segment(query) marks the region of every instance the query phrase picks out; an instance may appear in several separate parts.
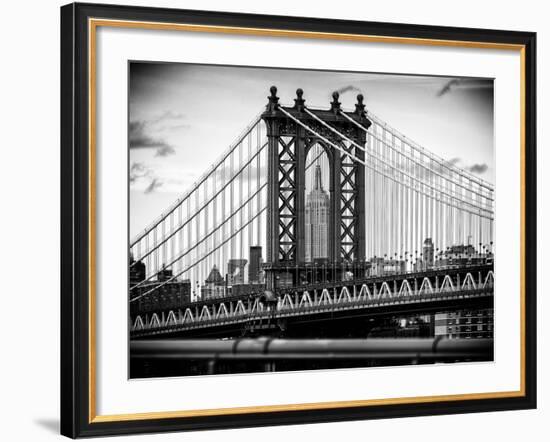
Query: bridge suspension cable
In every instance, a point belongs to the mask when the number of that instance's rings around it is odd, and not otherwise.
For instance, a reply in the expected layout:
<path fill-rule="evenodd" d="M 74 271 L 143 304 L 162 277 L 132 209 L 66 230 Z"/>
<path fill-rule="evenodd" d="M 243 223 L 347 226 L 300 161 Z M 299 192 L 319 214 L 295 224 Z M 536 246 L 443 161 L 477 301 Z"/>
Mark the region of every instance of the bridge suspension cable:
<path fill-rule="evenodd" d="M 150 294 L 166 285 L 175 280 L 180 276 L 184 274 L 202 262 L 215 253 L 217 249 L 213 249 L 208 251 L 201 257 L 197 261 L 190 265 L 186 268 L 178 272 L 165 281 L 161 282 L 157 284 L 152 288 L 130 299 L 130 302 L 134 302 Z M 239 228 L 223 241 L 219 244 L 219 248 L 220 247 L 231 241 L 234 237 L 240 233 L 247 227 L 255 220 L 264 213 L 267 207 L 264 207 L 244 224 L 239 227 Z"/>
<path fill-rule="evenodd" d="M 482 179 L 457 167 L 452 163 L 444 160 L 443 158 L 439 157 L 432 152 L 426 149 L 407 137 L 396 129 L 388 124 L 379 117 L 370 111 L 368 113 L 368 117 L 372 122 L 381 127 L 382 127 L 390 132 L 403 143 L 409 146 L 421 155 L 429 158 L 437 163 L 444 169 L 461 176 L 475 183 L 491 192 L 494 192 L 494 186 Z"/>
<path fill-rule="evenodd" d="M 361 164 L 366 165 L 365 161 L 363 161 L 341 147 L 333 143 L 326 138 L 321 135 L 313 129 L 293 116 L 289 113 L 283 108 L 279 106 L 278 110 L 279 110 L 285 115 L 296 123 L 332 147 L 338 150 L 346 156 L 357 162 Z"/>
<path fill-rule="evenodd" d="M 226 218 L 213 225 L 211 230 L 203 236 L 198 237 L 197 241 L 189 246 L 181 252 L 178 256 L 172 257 L 169 261 L 164 263 L 165 268 L 171 268 L 176 264 L 184 260 L 195 251 L 199 251 L 201 245 L 206 245 L 211 238 L 213 241 L 211 247 L 204 250 L 198 259 L 195 259 L 192 263 L 188 263 L 185 268 L 181 269 L 166 280 L 155 284 L 153 280 L 157 275 L 156 273 L 151 273 L 138 283 L 130 287 L 130 293 L 135 292 L 143 292 L 136 296 L 130 298 L 130 302 L 134 302 L 152 293 L 156 290 L 174 281 L 179 277 L 202 265 L 207 258 L 212 256 L 221 248 L 230 243 L 240 234 L 250 226 L 250 224 L 264 214 L 266 208 L 265 204 L 259 205 L 259 199 L 254 205 L 254 200 L 260 197 L 267 186 L 267 182 L 263 182 L 252 194 L 249 187 L 249 195 L 245 201 L 240 201 L 240 205 L 229 213 Z M 225 228 L 228 224 L 232 224 L 228 232 L 232 232 L 229 237 L 219 243 L 217 234 L 226 230 Z M 306 170 L 316 163 L 323 153 L 321 152 L 306 165 Z M 240 220 L 240 224 L 236 231 L 233 222 L 239 216 Z M 160 249 L 158 244 L 151 252 L 143 255 L 146 257 Z M 255 214 L 250 210 L 252 206 L 259 208 L 259 212 Z M 265 147 L 265 142 L 256 154 L 257 156 Z M 248 229 L 248 237 L 250 242 L 252 229 Z M 260 178 L 260 173 L 258 169 L 256 178 Z M 196 214 L 201 212 L 205 206 L 202 206 Z M 169 235 L 165 239 L 166 242 L 173 235 Z M 239 250 L 239 256 L 243 256 L 243 251 Z M 248 219 L 244 220 L 245 212 Z M 258 230 L 257 234 L 259 239 L 260 232 Z M 147 286 L 147 290 L 143 291 L 145 286 Z M 249 160 L 246 164 L 250 164 Z"/>
<path fill-rule="evenodd" d="M 165 242 L 169 240 L 180 231 L 184 228 L 203 211 L 219 196 L 226 190 L 231 183 L 237 179 L 240 175 L 261 153 L 268 143 L 264 143 L 255 153 L 251 155 L 250 159 L 243 165 L 240 168 L 228 181 L 224 182 L 220 188 L 197 210 L 190 215 L 185 221 L 175 228 L 171 230 L 171 232 L 163 237 L 163 241 L 150 249 L 145 253 L 141 255 L 140 259 L 144 259 L 162 246 Z M 133 262 L 130 267 L 136 266 L 136 262 Z"/>
<path fill-rule="evenodd" d="M 251 203 L 255 197 L 259 195 L 266 187 L 268 183 L 264 183 L 261 187 L 257 189 L 254 193 L 225 219 L 212 230 L 204 236 L 200 238 L 197 242 L 186 249 L 180 254 L 164 265 L 169 268 L 189 254 L 215 235 L 218 231 L 222 230 L 226 223 L 230 222 L 238 215 L 242 215 L 245 207 Z M 157 276 L 152 274 L 137 284 L 133 285 L 129 291 L 133 291 L 144 285 Z M 215 241 L 214 248 L 217 244 Z M 241 225 L 242 223 L 242 217 L 241 219 Z M 241 228 L 239 232 L 243 229 Z"/>
<path fill-rule="evenodd" d="M 207 237 L 212 244 L 219 242 L 219 237 L 224 237 L 234 229 L 234 216 L 230 216 L 232 212 L 238 212 L 238 205 L 246 200 L 265 180 L 264 174 L 266 161 L 265 148 L 265 130 L 257 116 L 237 140 L 175 204 L 149 227 L 131 242 L 130 249 L 132 260 L 130 266 L 131 271 L 140 261 L 145 264 L 147 282 L 166 269 L 174 272 L 184 267 L 183 260 L 173 260 L 211 231 L 216 233 Z M 251 241 L 261 242 L 263 223 L 257 218 L 246 240 L 239 238 L 227 244 L 213 256 L 208 264 L 222 267 L 226 258 L 235 255 L 235 248 L 244 249 L 244 243 L 252 245 Z M 254 199 L 241 212 L 248 211 L 252 212 L 259 211 L 263 197 L 257 192 Z M 200 269 L 195 267 L 192 274 L 187 275 L 194 281 L 202 280 L 206 276 L 207 266 Z M 194 248 L 196 256 L 185 254 L 185 259 L 191 261 L 205 252 L 201 249 L 206 247 L 206 241 L 201 241 L 200 249 Z M 230 219 L 232 226 L 222 223 L 222 219 Z M 168 262 L 174 265 L 170 270 L 167 266 Z M 221 229 L 215 229 L 215 225 L 223 225 Z"/>
<path fill-rule="evenodd" d="M 375 174 L 367 177 L 367 185 L 370 190 L 367 211 L 371 219 L 367 224 L 370 229 L 369 256 L 385 257 L 397 261 L 405 256 L 405 262 L 417 262 L 419 258 L 418 249 L 423 250 L 422 242 L 434 238 L 436 242 L 434 253 L 442 257 L 443 251 L 448 254 L 454 244 L 479 245 L 476 253 L 492 250 L 493 214 L 492 203 L 493 199 L 492 192 L 488 193 L 477 190 L 464 183 L 460 187 L 456 181 L 440 173 L 433 173 L 426 167 L 420 167 L 420 162 L 409 155 L 404 155 L 382 137 L 375 133 L 376 127 L 371 132 L 350 117 L 340 112 L 366 132 L 368 148 L 359 145 L 328 124 L 304 106 L 303 111 L 349 145 L 366 153 L 366 161 L 361 160 L 349 150 L 328 139 L 281 107 L 278 108 L 287 117 L 330 146 L 341 152 L 345 157 L 364 165 Z M 440 163 L 431 166 L 436 171 Z M 471 255 L 472 251 L 466 247 L 467 253 Z M 465 178 L 466 174 L 461 174 L 461 179 Z"/>
<path fill-rule="evenodd" d="M 338 131 L 311 112 L 307 108 L 303 108 L 305 112 L 338 136 L 364 152 L 370 154 L 375 160 L 379 161 L 388 167 L 393 171 L 398 169 L 393 164 L 382 157 L 377 156 L 374 152 L 361 146 Z M 489 211 L 489 210 L 476 204 L 468 198 L 460 197 L 460 198 L 456 195 L 451 194 L 443 190 L 435 188 L 433 185 L 429 184 L 407 172 L 399 171 L 397 172 L 416 182 L 452 199 L 465 203 L 481 211 Z M 390 147 L 387 143 L 361 126 L 348 116 L 341 112 L 345 117 L 353 122 L 370 135 L 387 146 Z M 367 164 L 350 155 L 347 156 L 365 165 Z M 432 195 L 426 195 L 432 197 Z M 480 216 L 484 216 L 482 213 Z"/>
<path fill-rule="evenodd" d="M 324 144 L 341 153 L 343 168 L 354 162 L 365 166 L 366 259 L 379 258 L 416 265 L 422 258 L 423 247 L 430 242 L 434 259 L 442 259 L 453 251 L 453 246 L 461 245 L 469 253 L 493 250 L 493 186 L 435 156 L 369 113 L 367 117 L 374 121 L 369 129 L 340 109 L 338 113 L 366 135 L 365 147 L 353 140 L 320 118 L 311 107 L 302 107 L 305 114 L 329 130 L 331 135 L 323 135 L 284 107 L 277 104 L 276 110 Z M 130 302 L 137 301 L 181 277 L 189 278 L 194 291 L 214 267 L 221 269 L 231 260 L 242 261 L 250 247 L 265 244 L 267 168 L 266 132 L 259 115 L 198 181 L 159 218 L 131 242 L 130 249 L 133 260 L 129 271 L 135 271 L 138 261 L 145 264 L 145 276 L 130 288 Z M 341 183 L 343 192 L 355 184 L 347 178 Z M 324 153 L 322 148 L 315 158 L 307 164 L 306 171 Z M 346 203 L 337 200 L 337 210 L 347 211 Z M 364 152 L 365 159 L 360 158 L 359 151 Z"/>
<path fill-rule="evenodd" d="M 312 116 L 339 137 L 349 142 L 355 147 L 367 153 L 371 154 L 371 158 L 384 164 L 393 172 L 394 171 L 407 178 L 429 188 L 435 192 L 446 196 L 451 200 L 453 199 L 462 203 L 465 203 L 480 211 L 488 211 L 487 209 L 467 199 L 461 198 L 446 191 L 438 189 L 434 186 L 426 183 L 407 172 L 400 170 L 381 157 L 379 153 L 368 150 L 354 142 L 327 124 L 305 108 L 305 112 Z M 296 118 L 281 107 L 280 108 L 281 112 L 305 129 L 323 141 L 330 146 L 338 150 L 347 157 L 374 170 L 374 171 L 399 184 L 406 185 L 410 187 L 415 186 L 415 184 L 408 184 L 403 182 L 398 178 L 394 176 L 390 176 L 375 165 L 360 159 L 345 149 L 332 142 L 307 125 Z M 433 198 L 448 205 L 471 213 L 477 215 L 488 218 L 487 214 L 473 212 L 473 211 L 458 206 L 451 201 L 444 201 L 438 198 L 434 195 L 427 194 L 424 189 L 419 189 L 415 187 L 415 190 L 428 197 Z M 382 142 L 380 139 L 375 137 L 378 141 Z"/>
<path fill-rule="evenodd" d="M 456 166 L 453 162 L 447 161 L 421 146 L 391 126 L 385 121 L 369 110 L 366 114 L 373 124 L 374 127 L 378 127 L 390 133 L 404 145 L 408 146 L 412 151 L 417 152 L 419 156 L 428 158 L 436 163 L 443 170 L 447 170 L 450 175 L 446 179 L 452 179 L 452 174 L 456 174 L 488 191 L 487 195 L 491 197 L 495 187 L 490 183 Z M 316 106 L 307 106 L 311 110 L 323 110 L 324 108 Z M 357 121 L 353 120 L 353 123 L 364 130 L 368 130 L 361 126 Z M 348 115 L 340 108 L 339 114 L 345 117 Z"/>
<path fill-rule="evenodd" d="M 152 230 L 165 220 L 167 216 L 174 212 L 193 194 L 198 190 L 211 175 L 216 170 L 220 167 L 223 163 L 239 146 L 243 142 L 244 138 L 250 134 L 255 129 L 257 129 L 261 120 L 261 111 L 245 129 L 237 139 L 206 171 L 183 195 L 174 202 L 172 206 L 167 209 L 167 211 L 163 212 L 159 218 L 149 225 L 140 233 L 131 240 L 130 246 L 133 247 Z"/>
<path fill-rule="evenodd" d="M 434 168 L 420 161 L 398 149 L 393 145 L 389 143 L 382 138 L 375 135 L 355 120 L 351 118 L 343 111 L 339 111 L 339 114 L 369 135 L 371 135 L 385 144 L 388 148 L 426 170 L 430 174 L 434 174 L 442 178 L 450 180 L 455 185 L 493 202 L 492 188 L 489 194 L 472 188 L 463 183 L 453 180 L 452 177 L 448 177 Z M 379 126 L 375 123 L 375 127 Z"/>

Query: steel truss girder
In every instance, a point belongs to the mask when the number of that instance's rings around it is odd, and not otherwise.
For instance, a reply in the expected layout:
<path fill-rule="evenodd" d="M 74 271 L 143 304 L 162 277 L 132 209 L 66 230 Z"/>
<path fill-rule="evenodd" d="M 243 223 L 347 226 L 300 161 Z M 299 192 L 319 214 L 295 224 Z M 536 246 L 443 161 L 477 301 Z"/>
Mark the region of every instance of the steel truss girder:
<path fill-rule="evenodd" d="M 289 314 L 296 316 L 308 316 L 329 311 L 335 312 L 349 310 L 379 308 L 382 304 L 404 306 L 426 302 L 445 302 L 456 299 L 473 300 L 492 297 L 494 293 L 494 275 L 492 265 L 466 267 L 459 269 L 445 269 L 434 271 L 388 275 L 377 277 L 335 282 L 330 284 L 312 285 L 279 289 L 274 294 L 274 298 L 270 305 L 266 303 L 262 293 L 257 293 L 253 299 L 249 296 L 231 299 L 225 298 L 208 300 L 201 303 L 191 303 L 183 307 L 177 312 L 171 309 L 139 313 L 131 318 L 131 334 L 142 336 L 150 331 L 164 330 L 166 333 L 228 325 L 228 321 L 247 322 L 251 314 L 275 317 L 283 317 Z"/>
<path fill-rule="evenodd" d="M 278 137 L 277 141 L 279 146 L 278 158 L 279 162 L 278 167 L 278 182 L 279 186 L 278 197 L 279 218 L 278 247 L 279 261 L 294 261 L 296 250 L 296 213 L 297 197 L 296 180 L 297 166 L 296 143 L 296 137 L 292 137 L 287 143 L 282 137 Z"/>
<path fill-rule="evenodd" d="M 340 199 L 339 203 L 340 217 L 339 235 L 340 243 L 340 253 L 342 261 L 353 261 L 360 258 L 357 255 L 358 250 L 357 241 L 358 243 L 357 226 L 359 221 L 358 202 L 358 194 L 359 190 L 357 185 L 358 171 L 359 167 L 365 167 L 360 164 L 351 160 L 349 156 L 344 156 L 341 161 L 338 173 L 340 190 Z M 362 153 L 350 143 L 338 143 L 344 150 L 352 155 L 356 156 Z"/>

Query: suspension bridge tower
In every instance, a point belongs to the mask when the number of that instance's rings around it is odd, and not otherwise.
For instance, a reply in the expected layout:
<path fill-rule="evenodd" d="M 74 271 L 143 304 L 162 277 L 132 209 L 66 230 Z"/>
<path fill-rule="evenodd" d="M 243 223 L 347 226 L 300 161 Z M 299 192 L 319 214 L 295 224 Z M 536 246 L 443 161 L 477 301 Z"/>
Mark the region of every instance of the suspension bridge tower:
<path fill-rule="evenodd" d="M 280 106 L 276 87 L 272 85 L 265 112 L 261 116 L 267 127 L 268 146 L 267 199 L 267 252 L 265 265 L 267 289 L 273 290 L 281 286 L 299 285 L 314 278 L 311 268 L 305 261 L 305 182 L 308 154 L 314 146 L 320 146 L 326 155 L 329 166 L 329 192 L 330 198 L 328 248 L 328 262 L 323 270 L 325 279 L 328 273 L 331 279 L 341 278 L 344 266 L 360 269 L 365 260 L 365 154 L 366 132 L 359 127 L 368 129 L 372 125 L 366 115 L 362 95 L 357 95 L 356 112 L 344 112 L 339 101 L 339 94 L 335 91 L 328 110 L 309 109 L 305 104 L 302 88 L 296 91 L 297 96 L 293 107 Z"/>

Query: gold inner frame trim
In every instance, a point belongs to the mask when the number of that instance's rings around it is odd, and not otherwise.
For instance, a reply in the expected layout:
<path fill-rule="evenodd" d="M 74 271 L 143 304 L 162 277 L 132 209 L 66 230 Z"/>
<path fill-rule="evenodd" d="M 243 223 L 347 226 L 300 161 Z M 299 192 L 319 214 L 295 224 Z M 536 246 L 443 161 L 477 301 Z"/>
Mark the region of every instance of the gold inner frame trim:
<path fill-rule="evenodd" d="M 211 416 L 330 409 L 384 405 L 413 404 L 433 402 L 489 399 L 521 397 L 525 396 L 525 307 L 525 147 L 525 110 L 526 106 L 525 81 L 525 46 L 520 44 L 431 39 L 333 33 L 257 28 L 132 21 L 89 18 L 88 22 L 89 50 L 88 62 L 89 66 L 88 90 L 89 96 L 89 273 L 89 409 L 88 417 L 90 423 Z M 407 44 L 423 46 L 438 46 L 519 51 L 520 57 L 520 206 L 521 214 L 520 245 L 520 389 L 516 391 L 507 391 L 393 398 L 256 406 L 210 409 L 205 409 L 102 415 L 96 415 L 96 286 L 95 282 L 96 268 L 96 127 L 96 31 L 99 26 L 107 27 L 178 31 L 259 36 L 316 39 L 393 44 Z"/>

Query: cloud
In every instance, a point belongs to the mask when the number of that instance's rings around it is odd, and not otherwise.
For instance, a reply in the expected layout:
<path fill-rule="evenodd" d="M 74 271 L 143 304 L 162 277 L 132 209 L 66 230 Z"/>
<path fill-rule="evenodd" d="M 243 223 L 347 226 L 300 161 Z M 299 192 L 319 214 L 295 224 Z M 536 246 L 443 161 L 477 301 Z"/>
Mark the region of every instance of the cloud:
<path fill-rule="evenodd" d="M 185 128 L 189 128 L 188 124 L 184 122 L 185 118 L 183 114 L 172 111 L 166 111 L 148 120 L 138 120 L 129 122 L 129 145 L 130 149 L 156 149 L 155 156 L 165 157 L 176 153 L 175 147 L 166 142 L 164 138 L 164 133 L 176 131 Z"/>
<path fill-rule="evenodd" d="M 446 161 L 445 160 L 445 164 L 449 166 L 451 166 L 459 164 L 462 160 L 460 158 L 456 157 Z"/>
<path fill-rule="evenodd" d="M 164 140 L 150 136 L 148 132 L 148 122 L 144 121 L 134 121 L 129 123 L 129 148 L 134 149 L 153 148 L 157 149 L 157 155 L 164 156 L 171 153 L 175 153 L 174 148 L 164 141 Z"/>
<path fill-rule="evenodd" d="M 130 184 L 133 184 L 144 178 L 148 178 L 152 175 L 152 171 L 150 168 L 146 167 L 144 163 L 140 162 L 133 162 L 130 168 L 129 177 Z"/>
<path fill-rule="evenodd" d="M 195 170 L 191 168 L 182 170 L 181 167 L 171 167 L 157 163 L 160 168 L 154 168 L 144 162 L 135 161 L 131 163 L 129 170 L 129 183 L 132 191 L 141 192 L 148 194 L 155 192 L 172 193 L 181 193 L 187 190 L 198 178 Z"/>
<path fill-rule="evenodd" d="M 442 173 L 446 170 L 447 167 L 458 166 L 462 161 L 460 158 L 456 157 L 445 161 L 441 163 L 434 163 L 429 165 L 435 172 Z M 414 170 L 414 165 L 411 165 L 411 171 Z"/>
<path fill-rule="evenodd" d="M 347 86 L 340 88 L 335 91 L 339 93 L 339 94 L 343 94 L 347 92 L 354 91 L 361 92 L 361 89 L 360 89 L 355 86 L 351 85 L 347 85 Z"/>
<path fill-rule="evenodd" d="M 160 131 L 175 130 L 184 128 L 188 128 L 191 126 L 184 122 L 186 118 L 184 114 L 178 112 L 172 111 L 166 111 L 149 121 L 150 126 L 156 126 L 156 129 Z"/>
<path fill-rule="evenodd" d="M 153 178 L 150 183 L 144 191 L 145 194 L 148 194 L 154 192 L 155 190 L 163 185 L 163 182 L 157 178 Z"/>
<path fill-rule="evenodd" d="M 164 184 L 164 181 L 159 178 L 151 167 L 149 167 L 142 162 L 133 162 L 130 168 L 129 177 L 129 181 L 131 186 L 135 189 L 139 189 L 145 187 L 143 192 L 147 194 L 155 191 Z"/>
<path fill-rule="evenodd" d="M 484 163 L 482 164 L 472 164 L 474 165 L 468 167 L 467 170 L 470 172 L 478 174 L 482 174 L 486 172 L 488 169 L 488 165 Z"/>
<path fill-rule="evenodd" d="M 437 97 L 440 97 L 450 92 L 451 92 L 452 88 L 455 86 L 459 85 L 461 81 L 460 79 L 452 79 L 447 82 L 437 93 Z"/>
<path fill-rule="evenodd" d="M 172 146 L 168 145 L 158 146 L 156 153 L 155 154 L 156 157 L 163 157 L 175 154 L 175 150 Z"/>
<path fill-rule="evenodd" d="M 437 92 L 436 96 L 441 97 L 451 92 L 456 89 L 464 90 L 468 90 L 468 89 L 477 91 L 482 90 L 488 90 L 493 88 L 493 81 L 490 79 L 483 79 L 461 78 L 456 78 L 450 80 L 445 83 L 441 89 Z"/>
<path fill-rule="evenodd" d="M 431 170 L 431 172 L 427 171 L 426 172 L 428 178 L 432 172 L 434 177 L 438 174 L 442 174 L 447 175 L 447 167 L 456 167 L 466 172 L 475 173 L 473 174 L 481 175 L 487 172 L 489 168 L 488 164 L 484 163 L 476 163 L 469 166 L 461 157 L 455 157 L 441 163 L 426 162 L 426 164 Z M 408 171 L 412 174 L 416 174 L 416 166 L 410 163 Z"/>

